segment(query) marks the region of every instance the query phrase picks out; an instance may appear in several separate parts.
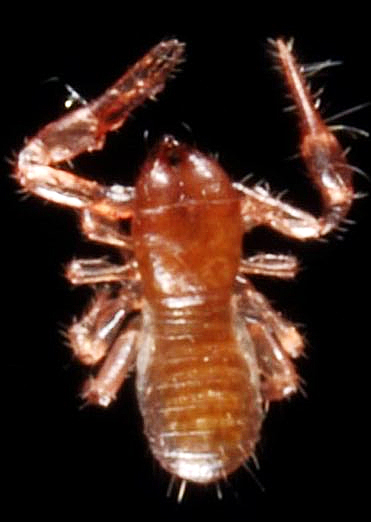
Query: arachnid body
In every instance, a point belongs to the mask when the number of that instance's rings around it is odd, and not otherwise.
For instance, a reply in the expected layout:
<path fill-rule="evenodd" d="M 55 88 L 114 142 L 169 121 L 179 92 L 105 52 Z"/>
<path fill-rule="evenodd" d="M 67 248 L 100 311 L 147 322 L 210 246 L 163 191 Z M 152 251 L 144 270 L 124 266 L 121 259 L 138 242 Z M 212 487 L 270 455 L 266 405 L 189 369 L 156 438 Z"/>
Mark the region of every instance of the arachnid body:
<path fill-rule="evenodd" d="M 297 391 L 300 384 L 292 359 L 302 355 L 303 341 L 295 326 L 281 316 L 254 287 L 247 276 L 256 274 L 284 278 L 293 278 L 297 271 L 296 258 L 284 255 L 260 254 L 241 259 L 242 236 L 256 226 L 267 226 L 287 236 L 301 240 L 320 238 L 338 226 L 346 216 L 353 199 L 352 170 L 339 143 L 322 119 L 289 44 L 279 38 L 274 44 L 282 73 L 298 114 L 300 129 L 300 152 L 309 176 L 320 192 L 323 203 L 323 214 L 317 218 L 273 197 L 264 189 L 231 182 L 221 166 L 212 158 L 170 136 L 164 137 L 142 167 L 135 188 L 118 185 L 104 186 L 66 171 L 59 166 L 84 152 L 102 148 L 108 132 L 120 127 L 135 108 L 161 91 L 167 79 L 182 60 L 184 46 L 176 40 L 164 41 L 155 46 L 99 98 L 47 125 L 30 140 L 18 156 L 16 177 L 25 190 L 53 202 L 74 208 L 81 218 L 82 230 L 90 239 L 116 247 L 122 251 L 123 264 L 113 264 L 106 259 L 74 260 L 67 269 L 67 276 L 74 285 L 96 284 L 93 302 L 80 320 L 73 324 L 68 333 L 72 349 L 82 363 L 94 366 L 104 360 L 97 373 L 84 386 L 83 396 L 88 403 L 107 406 L 113 401 L 129 370 L 136 368 L 138 398 L 152 452 L 164 468 L 181 479 L 201 483 L 208 483 L 224 478 L 254 454 L 264 416 L 270 402 L 284 399 Z M 124 233 L 120 225 L 124 220 L 131 220 L 131 234 Z"/>

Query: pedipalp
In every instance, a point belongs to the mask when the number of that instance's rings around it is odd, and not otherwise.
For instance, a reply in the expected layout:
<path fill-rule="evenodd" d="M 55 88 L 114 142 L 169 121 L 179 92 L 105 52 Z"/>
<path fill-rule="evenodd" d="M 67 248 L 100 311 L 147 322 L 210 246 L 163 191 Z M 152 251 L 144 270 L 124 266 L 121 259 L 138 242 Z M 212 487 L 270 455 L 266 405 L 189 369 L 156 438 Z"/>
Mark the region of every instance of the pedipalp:
<path fill-rule="evenodd" d="M 288 236 L 303 240 L 322 237 L 338 227 L 347 214 L 354 198 L 352 180 L 354 168 L 347 163 L 345 152 L 334 135 L 321 116 L 304 77 L 302 69 L 296 61 L 292 52 L 292 43 L 285 43 L 281 38 L 273 42 L 276 51 L 275 56 L 298 115 L 301 136 L 299 148 L 301 157 L 307 169 L 307 174 L 319 191 L 323 202 L 323 214 L 318 218 L 272 197 L 267 190 L 257 187 L 251 189 L 239 184 L 234 184 L 245 196 L 242 205 L 242 212 L 247 230 L 257 225 L 266 225 Z"/>
<path fill-rule="evenodd" d="M 131 215 L 131 204 L 133 191 L 116 185 L 105 187 L 95 182 L 77 176 L 57 167 L 59 164 L 67 162 L 84 152 L 90 152 L 101 149 L 104 145 L 106 134 L 120 127 L 131 113 L 147 99 L 153 99 L 164 87 L 166 81 L 182 60 L 184 46 L 177 40 L 162 41 L 152 49 L 99 97 L 86 105 L 75 110 L 42 128 L 27 144 L 19 154 L 15 174 L 18 181 L 25 190 L 53 202 L 79 209 L 89 207 L 93 212 L 112 219 L 125 219 Z"/>

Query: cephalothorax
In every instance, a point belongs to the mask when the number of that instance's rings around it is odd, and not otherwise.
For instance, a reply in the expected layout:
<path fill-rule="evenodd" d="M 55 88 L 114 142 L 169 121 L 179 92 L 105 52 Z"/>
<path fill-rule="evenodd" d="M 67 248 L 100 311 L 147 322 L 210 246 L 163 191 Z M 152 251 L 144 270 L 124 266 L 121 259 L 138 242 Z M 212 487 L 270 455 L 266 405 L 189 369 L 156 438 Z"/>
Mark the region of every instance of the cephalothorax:
<path fill-rule="evenodd" d="M 142 167 L 135 188 L 118 185 L 106 186 L 76 176 L 57 166 L 84 152 L 102 148 L 107 133 L 121 126 L 135 108 L 162 90 L 166 80 L 182 60 L 183 45 L 176 40 L 163 41 L 153 48 L 99 98 L 47 125 L 30 140 L 18 156 L 16 177 L 25 190 L 59 204 L 74 208 L 80 217 L 83 231 L 90 239 L 117 247 L 123 254 L 123 264 L 113 264 L 106 259 L 74 260 L 67 269 L 67 277 L 74 285 L 95 284 L 95 298 L 83 317 L 72 325 L 68 333 L 73 351 L 84 364 L 95 365 L 104 360 L 97 373 L 84 386 L 83 396 L 88 403 L 107 406 L 113 401 L 129 370 L 135 365 L 139 403 L 152 452 L 164 468 L 181 479 L 201 483 L 213 482 L 227 476 L 253 455 L 267 406 L 296 392 L 299 386 L 299 379 L 291 359 L 301 355 L 303 348 L 302 339 L 295 326 L 281 316 L 254 287 L 247 276 L 256 274 L 284 278 L 293 278 L 297 271 L 297 259 L 286 255 L 261 254 L 241 259 L 242 235 L 257 226 L 266 225 L 287 236 L 301 240 L 319 238 L 337 227 L 345 217 L 353 200 L 352 171 L 337 140 L 322 119 L 289 44 L 279 38 L 274 44 L 281 70 L 298 113 L 300 130 L 300 153 L 309 175 L 322 196 L 323 212 L 319 218 L 272 197 L 267 190 L 231 182 L 222 168 L 214 159 L 168 136 L 163 138 Z M 120 225 L 125 220 L 131 220 L 131 233 L 126 235 Z"/>

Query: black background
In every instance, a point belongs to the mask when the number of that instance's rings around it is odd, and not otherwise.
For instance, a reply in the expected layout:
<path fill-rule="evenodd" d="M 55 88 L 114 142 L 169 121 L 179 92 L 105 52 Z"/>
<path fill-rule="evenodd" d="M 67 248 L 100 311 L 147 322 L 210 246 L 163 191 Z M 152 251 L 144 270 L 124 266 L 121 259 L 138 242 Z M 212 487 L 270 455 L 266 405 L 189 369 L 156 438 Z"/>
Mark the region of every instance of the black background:
<path fill-rule="evenodd" d="M 350 215 L 356 222 L 340 240 L 333 235 L 327 243 L 298 244 L 266 231 L 257 231 L 246 241 L 246 249 L 296 253 L 304 268 L 294 283 L 260 280 L 255 283 L 289 317 L 302 325 L 307 341 L 307 357 L 299 362 L 307 397 L 297 396 L 288 402 L 272 406 L 257 450 L 261 470 L 253 470 L 264 491 L 245 469 L 232 476 L 229 484 L 221 484 L 223 500 L 218 500 L 215 487 L 188 487 L 181 505 L 176 503 L 176 491 L 167 499 L 168 476 L 152 459 L 142 432 L 132 378 L 128 380 L 116 403 L 107 411 L 81 407 L 78 392 L 87 370 L 78 366 L 63 342 L 61 330 L 80 314 L 90 295 L 87 289 L 72 289 L 63 277 L 63 268 L 72 256 L 102 255 L 102 249 L 81 239 L 73 212 L 33 198 L 22 199 L 12 178 L 9 162 L 27 137 L 64 112 L 65 81 L 88 99 L 95 97 L 151 46 L 166 37 L 177 37 L 187 43 L 187 61 L 159 99 L 138 110 L 123 130 L 110 137 L 103 152 L 78 159 L 74 170 L 101 181 L 131 184 L 148 149 L 165 131 L 215 154 L 235 181 L 253 171 L 255 180 L 266 179 L 275 191 L 288 190 L 286 200 L 312 211 L 318 210 L 318 200 L 304 176 L 302 164 L 289 158 L 295 153 L 297 133 L 294 115 L 281 112 L 286 103 L 281 80 L 273 70 L 266 43 L 267 37 L 295 37 L 297 54 L 306 62 L 340 58 L 345 63 L 313 79 L 314 88 L 324 86 L 323 114 L 329 116 L 370 99 L 369 56 L 370 52 L 368 16 L 353 3 L 344 13 L 325 13 L 322 5 L 312 14 L 302 5 L 293 10 L 265 8 L 265 13 L 249 12 L 252 6 L 217 8 L 174 4 L 162 10 L 155 6 L 148 13 L 144 6 L 126 13 L 124 5 L 88 6 L 81 12 L 72 4 L 53 6 L 53 13 L 33 5 L 26 11 L 10 10 L 2 16 L 12 32 L 2 43 L 2 133 L 0 210 L 2 214 L 3 391 L 3 473 L 7 483 L 6 496 L 14 514 L 42 514 L 69 513 L 88 517 L 100 513 L 108 519 L 114 512 L 122 518 L 147 515 L 179 520 L 204 518 L 270 520 L 277 515 L 288 520 L 316 516 L 360 515 L 368 491 L 361 477 L 369 463 L 365 420 L 368 413 L 369 281 L 370 198 L 356 201 Z M 345 146 L 351 145 L 350 162 L 370 173 L 370 141 L 340 135 Z M 339 121 L 370 131 L 370 107 Z M 369 182 L 357 174 L 354 181 L 359 192 L 370 192 Z"/>

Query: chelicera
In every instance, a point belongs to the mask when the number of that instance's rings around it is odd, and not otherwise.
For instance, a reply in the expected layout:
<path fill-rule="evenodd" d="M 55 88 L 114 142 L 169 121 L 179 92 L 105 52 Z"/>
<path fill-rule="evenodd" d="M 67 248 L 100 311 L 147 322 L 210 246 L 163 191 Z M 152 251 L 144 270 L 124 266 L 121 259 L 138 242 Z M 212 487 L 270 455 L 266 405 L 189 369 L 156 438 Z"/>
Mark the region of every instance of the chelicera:
<path fill-rule="evenodd" d="M 29 141 L 17 158 L 16 177 L 26 191 L 61 205 L 73 208 L 79 215 L 83 232 L 89 239 L 116 247 L 122 252 L 123 264 L 115 264 L 104 258 L 74 260 L 67 269 L 67 278 L 75 285 L 94 285 L 95 297 L 84 315 L 69 328 L 68 337 L 75 355 L 83 364 L 100 366 L 96 374 L 85 383 L 82 394 L 87 403 L 107 407 L 114 400 L 129 371 L 135 367 L 138 398 L 146 433 L 154 456 L 166 470 L 184 482 L 210 483 L 226 477 L 253 455 L 259 438 L 263 420 L 270 403 L 287 398 L 298 390 L 300 382 L 292 360 L 303 354 L 303 340 L 296 327 L 273 309 L 265 297 L 255 289 L 248 276 L 257 275 L 292 279 L 298 270 L 296 258 L 286 255 L 260 254 L 240 259 L 243 235 L 259 225 L 267 226 L 286 236 L 303 241 L 322 237 L 337 227 L 346 216 L 353 200 L 352 170 L 338 141 L 321 117 L 289 44 L 278 38 L 274 43 L 278 63 L 297 111 L 300 131 L 300 153 L 310 178 L 320 193 L 323 204 L 322 216 L 316 217 L 273 197 L 267 190 L 232 182 L 215 159 L 169 136 L 164 137 L 143 165 L 134 188 L 119 185 L 105 186 L 70 173 L 60 166 L 84 152 L 103 148 L 107 132 L 120 128 L 135 108 L 159 93 L 182 59 L 184 46 L 176 40 L 163 41 L 153 48 L 97 99 L 48 124 Z M 121 223 L 131 221 L 131 234 L 124 233 Z"/>

